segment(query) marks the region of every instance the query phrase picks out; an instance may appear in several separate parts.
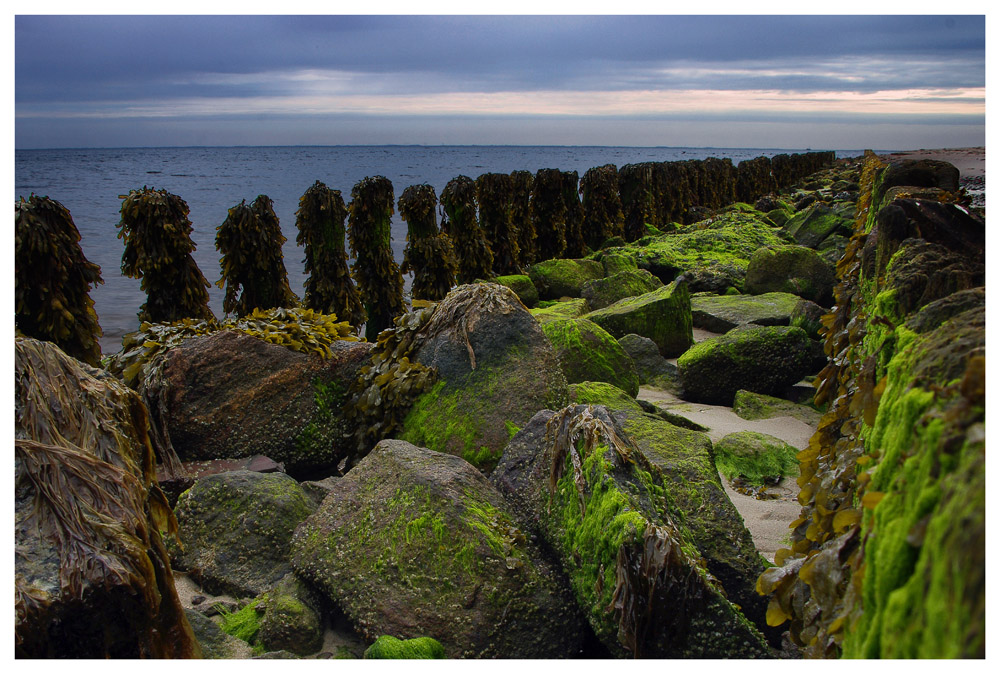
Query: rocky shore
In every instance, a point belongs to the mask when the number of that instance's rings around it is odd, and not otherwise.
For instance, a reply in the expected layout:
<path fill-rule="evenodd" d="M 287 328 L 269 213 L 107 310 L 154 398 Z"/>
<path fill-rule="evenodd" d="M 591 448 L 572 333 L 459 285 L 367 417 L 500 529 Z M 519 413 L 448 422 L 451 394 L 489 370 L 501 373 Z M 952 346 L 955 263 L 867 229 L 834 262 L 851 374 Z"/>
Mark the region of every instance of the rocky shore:
<path fill-rule="evenodd" d="M 703 200 L 675 221 L 664 208 L 640 221 L 642 236 L 609 239 L 583 256 L 548 259 L 511 274 L 454 286 L 441 300 L 416 302 L 372 343 L 362 341 L 335 317 L 300 309 L 276 309 L 241 322 L 148 324 L 96 368 L 47 342 L 18 335 L 15 346 L 16 654 L 20 657 L 394 658 L 626 658 L 982 657 L 985 651 L 985 208 L 978 198 L 985 150 L 974 148 L 822 162 L 803 178 L 748 202 L 734 200 L 757 176 L 713 166 L 703 177 L 730 175 L 730 199 L 702 185 Z"/>

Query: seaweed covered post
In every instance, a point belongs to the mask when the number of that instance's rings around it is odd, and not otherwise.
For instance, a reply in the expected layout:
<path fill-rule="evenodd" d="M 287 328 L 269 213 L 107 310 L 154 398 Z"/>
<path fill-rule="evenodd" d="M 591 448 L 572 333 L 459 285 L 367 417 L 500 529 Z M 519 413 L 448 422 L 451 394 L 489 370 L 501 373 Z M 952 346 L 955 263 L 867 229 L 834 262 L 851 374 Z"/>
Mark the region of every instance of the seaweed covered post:
<path fill-rule="evenodd" d="M 403 298 L 403 279 L 391 249 L 391 218 L 394 211 L 394 197 L 392 183 L 384 176 L 365 177 L 353 187 L 349 207 L 348 234 L 351 251 L 355 258 L 352 270 L 367 312 L 366 337 L 369 341 L 374 341 L 382 330 L 391 327 L 394 318 L 404 313 Z"/>
<path fill-rule="evenodd" d="M 531 199 L 532 218 L 536 233 L 537 249 L 537 256 L 540 261 L 564 257 L 566 249 L 566 205 L 562 195 L 563 181 L 562 172 L 558 169 L 539 169 L 536 174 Z"/>
<path fill-rule="evenodd" d="M 510 173 L 512 194 L 511 201 L 511 220 L 513 229 L 517 232 L 518 252 L 518 265 L 523 268 L 536 262 L 536 234 L 531 216 L 530 201 L 534 180 L 533 174 L 526 170 L 517 170 Z"/>
<path fill-rule="evenodd" d="M 297 244 L 305 247 L 305 271 L 309 276 L 305 285 L 304 307 L 327 314 L 334 314 L 358 329 L 366 321 L 366 314 L 356 287 L 351 277 L 345 245 L 345 230 L 344 223 L 347 216 L 347 209 L 339 190 L 334 190 L 318 180 L 301 196 L 296 214 Z"/>
<path fill-rule="evenodd" d="M 467 176 L 461 175 L 449 181 L 441 195 L 441 202 L 446 216 L 447 232 L 453 242 L 458 266 L 457 279 L 459 284 L 471 283 L 479 279 L 487 279 L 493 276 L 493 254 L 477 221 L 476 209 L 477 203 L 475 182 Z"/>
<path fill-rule="evenodd" d="M 579 176 L 577 171 L 562 171 L 563 181 L 562 191 L 564 204 L 566 209 L 566 247 L 565 256 L 573 258 L 584 257 L 587 253 L 587 245 L 583 237 L 583 208 L 578 190 L 579 182 Z"/>
<path fill-rule="evenodd" d="M 408 186 L 397 201 L 401 216 L 408 226 L 407 243 L 401 268 L 401 273 L 413 272 L 414 277 L 411 291 L 413 298 L 434 301 L 442 300 L 454 284 L 457 267 L 452 244 L 448 236 L 439 232 L 436 217 L 437 197 L 433 187 L 427 184 Z"/>
<path fill-rule="evenodd" d="M 141 279 L 141 289 L 147 293 L 147 302 L 142 305 L 138 315 L 141 322 L 168 323 L 186 318 L 209 319 L 215 318 L 209 308 L 208 282 L 192 256 L 196 246 L 191 238 L 192 224 L 188 218 L 189 208 L 185 201 L 176 195 L 144 186 L 141 190 L 131 190 L 122 203 L 118 237 L 124 240 L 125 247 L 121 267 L 122 273 L 128 277 Z"/>
<path fill-rule="evenodd" d="M 594 250 L 599 249 L 602 243 L 612 237 L 624 235 L 624 220 L 618 188 L 618 170 L 614 163 L 588 169 L 580 181 L 580 190 L 582 197 L 583 218 L 582 233 L 585 243 Z"/>
<path fill-rule="evenodd" d="M 32 194 L 27 201 L 21 198 L 15 205 L 15 327 L 25 335 L 56 344 L 68 354 L 91 365 L 97 366 L 102 356 L 98 340 L 102 333 L 89 291 L 91 287 L 103 282 L 99 266 L 87 260 L 79 244 L 81 237 L 69 211 L 57 201 Z"/>
<path fill-rule="evenodd" d="M 254 309 L 289 308 L 297 306 L 299 300 L 290 288 L 283 260 L 282 246 L 286 239 L 281 233 L 278 219 L 273 210 L 272 201 L 266 195 L 259 195 L 249 206 L 243 201 L 229 209 L 226 220 L 217 228 L 216 248 L 222 255 L 220 261 L 222 276 L 217 283 L 218 288 L 225 287 L 223 309 L 226 314 L 233 313 L 241 317 L 250 314 Z"/>
<path fill-rule="evenodd" d="M 619 172 L 619 187 L 624 217 L 624 237 L 626 241 L 632 242 L 646 235 L 646 224 L 654 224 L 655 216 L 654 201 L 652 187 L 652 163 L 629 164 L 622 167 Z"/>
<path fill-rule="evenodd" d="M 476 183 L 480 222 L 481 226 L 493 253 L 493 271 L 498 275 L 519 274 L 521 269 L 518 264 L 519 250 L 517 232 L 512 226 L 512 187 L 510 175 L 501 173 L 487 173 L 478 177 Z"/>

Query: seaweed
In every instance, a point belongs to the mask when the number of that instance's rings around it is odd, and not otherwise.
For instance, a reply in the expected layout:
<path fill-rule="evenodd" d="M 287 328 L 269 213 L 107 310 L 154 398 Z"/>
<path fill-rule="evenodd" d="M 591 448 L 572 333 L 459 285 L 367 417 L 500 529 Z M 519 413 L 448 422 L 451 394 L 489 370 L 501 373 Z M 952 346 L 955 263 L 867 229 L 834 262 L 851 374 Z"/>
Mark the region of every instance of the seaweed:
<path fill-rule="evenodd" d="M 358 330 L 365 321 L 367 316 L 357 290 L 351 277 L 345 245 L 345 231 L 344 222 L 347 216 L 347 209 L 339 190 L 331 189 L 317 180 L 300 198 L 299 208 L 296 212 L 297 244 L 305 247 L 305 271 L 309 276 L 305 284 L 304 307 L 321 313 L 338 315 Z"/>
<path fill-rule="evenodd" d="M 499 173 L 488 173 L 479 176 L 476 180 L 476 184 L 480 223 L 493 254 L 493 272 L 498 275 L 519 274 L 520 270 L 518 262 L 520 255 L 517 230 L 512 221 L 513 192 L 512 181 L 510 175 Z"/>
<path fill-rule="evenodd" d="M 599 249 L 604 241 L 613 237 L 624 235 L 624 219 L 618 187 L 618 171 L 614 163 L 588 169 L 580 180 L 580 192 L 582 196 L 583 219 L 582 228 L 582 237 L 587 246 L 595 250 Z"/>
<path fill-rule="evenodd" d="M 102 357 L 98 338 L 103 334 L 89 292 L 91 287 L 103 283 L 99 266 L 87 260 L 79 244 L 81 237 L 69 211 L 60 202 L 32 194 L 27 201 L 22 198 L 15 204 L 15 279 L 14 296 L 16 329 L 28 336 L 55 343 L 69 355 L 96 366 Z"/>
<path fill-rule="evenodd" d="M 457 267 L 453 246 L 449 237 L 439 231 L 436 218 L 437 195 L 429 184 L 406 187 L 398 201 L 399 212 L 408 226 L 407 241 L 400 273 L 413 272 L 414 276 L 411 292 L 413 298 L 432 301 L 442 300 L 454 284 Z"/>
<path fill-rule="evenodd" d="M 493 275 L 493 253 L 477 220 L 477 210 L 476 183 L 469 177 L 461 175 L 448 182 L 440 197 L 445 216 L 442 222 L 442 230 L 447 232 L 452 241 L 458 266 L 456 279 L 459 284 L 471 283 L 479 279 L 489 280 Z"/>
<path fill-rule="evenodd" d="M 531 218 L 536 234 L 537 258 L 542 261 L 550 259 L 563 258 L 566 250 L 566 227 L 567 209 L 563 193 L 564 177 L 559 169 L 539 169 L 535 174 L 531 197 Z"/>
<path fill-rule="evenodd" d="M 513 229 L 517 232 L 518 252 L 517 263 L 519 267 L 529 266 L 537 261 L 536 242 L 536 233 L 531 216 L 531 209 L 530 200 L 534 182 L 534 176 L 530 171 L 518 170 L 510 173 L 512 194 L 511 203 L 511 220 Z"/>
<path fill-rule="evenodd" d="M 196 247 L 191 238 L 192 224 L 188 218 L 189 208 L 183 199 L 164 190 L 156 190 L 145 186 L 140 190 L 132 190 L 123 198 L 118 236 L 125 244 L 121 267 L 122 273 L 129 277 L 142 279 L 140 288 L 148 295 L 138 314 L 140 321 L 170 322 L 186 318 L 211 318 L 213 314 L 209 308 L 208 282 L 197 265 L 192 255 Z"/>

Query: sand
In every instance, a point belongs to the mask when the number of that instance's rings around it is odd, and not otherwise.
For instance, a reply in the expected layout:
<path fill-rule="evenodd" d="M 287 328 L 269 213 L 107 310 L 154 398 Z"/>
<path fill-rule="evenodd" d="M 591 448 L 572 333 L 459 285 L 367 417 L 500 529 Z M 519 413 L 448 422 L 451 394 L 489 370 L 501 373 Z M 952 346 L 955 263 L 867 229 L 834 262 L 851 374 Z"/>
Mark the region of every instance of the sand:
<path fill-rule="evenodd" d="M 945 161 L 954 165 L 960 172 L 960 177 L 985 176 L 985 147 L 973 147 L 971 148 L 934 149 L 924 149 L 901 152 L 880 156 L 883 160 L 904 159 L 929 159 Z"/>

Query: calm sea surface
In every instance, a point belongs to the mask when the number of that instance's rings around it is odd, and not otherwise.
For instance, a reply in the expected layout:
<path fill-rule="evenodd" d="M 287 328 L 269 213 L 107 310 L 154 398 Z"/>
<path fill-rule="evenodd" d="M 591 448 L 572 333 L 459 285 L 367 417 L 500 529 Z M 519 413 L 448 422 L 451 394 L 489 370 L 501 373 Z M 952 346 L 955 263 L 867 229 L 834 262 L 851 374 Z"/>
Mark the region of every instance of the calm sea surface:
<path fill-rule="evenodd" d="M 53 198 L 69 209 L 80 232 L 82 249 L 89 260 L 101 266 L 104 283 L 91 291 L 104 336 L 100 342 L 105 353 L 120 350 L 122 335 L 138 328 L 137 312 L 146 299 L 138 279 L 127 278 L 119 273 L 124 242 L 117 238 L 121 195 L 144 186 L 167 190 L 183 198 L 189 204 L 197 264 L 210 282 L 210 307 L 221 319 L 223 290 L 213 285 L 220 277 L 219 255 L 214 246 L 216 228 L 225 220 L 229 207 L 264 193 L 272 199 L 285 236 L 284 257 L 291 287 L 302 297 L 304 280 L 303 250 L 296 245 L 295 213 L 301 194 L 317 180 L 340 192 L 348 203 L 353 185 L 367 176 L 383 175 L 392 181 L 396 199 L 407 186 L 428 182 L 439 195 L 449 180 L 462 174 L 474 178 L 484 173 L 551 168 L 582 173 L 592 167 L 610 163 L 620 166 L 634 162 L 729 157 L 734 161 L 802 150 L 698 148 L 461 146 L 339 146 L 331 147 L 238 147 L 18 150 L 15 154 L 15 196 L 27 198 L 32 193 Z M 397 261 L 401 262 L 407 228 L 397 213 L 393 219 L 393 248 Z M 837 151 L 839 157 L 861 155 L 862 151 Z"/>

